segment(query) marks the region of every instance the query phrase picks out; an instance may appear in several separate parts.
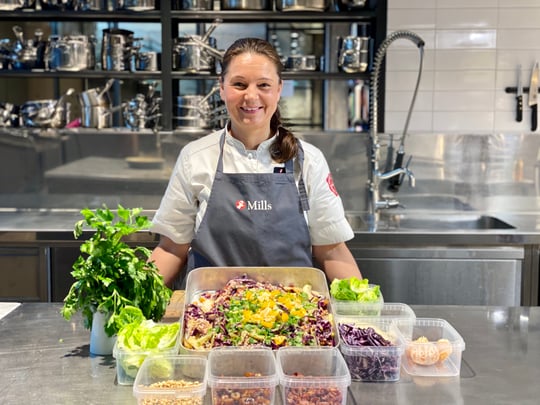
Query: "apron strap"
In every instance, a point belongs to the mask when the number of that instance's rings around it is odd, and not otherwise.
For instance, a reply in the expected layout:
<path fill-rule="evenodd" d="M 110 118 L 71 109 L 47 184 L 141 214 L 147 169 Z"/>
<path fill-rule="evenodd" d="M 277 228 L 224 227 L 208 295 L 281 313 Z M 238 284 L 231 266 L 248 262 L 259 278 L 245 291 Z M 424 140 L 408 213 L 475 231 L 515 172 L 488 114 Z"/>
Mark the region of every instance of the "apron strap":
<path fill-rule="evenodd" d="M 298 148 L 298 158 L 300 169 L 300 175 L 298 189 L 299 187 L 300 200 L 301 206 L 303 211 L 309 211 L 310 208 L 309 205 L 308 197 L 302 174 L 303 172 L 304 154 L 303 147 L 298 139 L 299 150 Z"/>

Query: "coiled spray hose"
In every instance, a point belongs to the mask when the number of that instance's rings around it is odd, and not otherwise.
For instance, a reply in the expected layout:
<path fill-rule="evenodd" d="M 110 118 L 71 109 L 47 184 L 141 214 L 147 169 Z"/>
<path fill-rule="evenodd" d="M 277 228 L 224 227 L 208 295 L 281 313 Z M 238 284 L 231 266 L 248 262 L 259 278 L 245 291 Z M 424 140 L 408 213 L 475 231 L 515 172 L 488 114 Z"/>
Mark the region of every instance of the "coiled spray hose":
<path fill-rule="evenodd" d="M 404 156 L 404 144 L 416 98 L 421 78 L 423 65 L 424 47 L 425 43 L 422 38 L 415 33 L 410 31 L 396 31 L 392 33 L 382 42 L 377 51 L 374 60 L 374 67 L 371 76 L 371 86 L 372 94 L 370 94 L 370 115 L 369 120 L 371 132 L 371 136 L 373 144 L 378 144 L 378 104 L 379 82 L 382 64 L 390 44 L 399 39 L 408 39 L 418 46 L 420 53 L 420 59 L 418 75 L 413 95 L 406 119 L 402 136 L 394 165 L 394 169 L 402 167 Z M 397 191 L 404 175 L 389 178 L 389 188 L 394 191 Z M 372 156 L 372 160 L 377 161 L 379 156 Z M 379 153 L 375 151 L 371 153 Z"/>

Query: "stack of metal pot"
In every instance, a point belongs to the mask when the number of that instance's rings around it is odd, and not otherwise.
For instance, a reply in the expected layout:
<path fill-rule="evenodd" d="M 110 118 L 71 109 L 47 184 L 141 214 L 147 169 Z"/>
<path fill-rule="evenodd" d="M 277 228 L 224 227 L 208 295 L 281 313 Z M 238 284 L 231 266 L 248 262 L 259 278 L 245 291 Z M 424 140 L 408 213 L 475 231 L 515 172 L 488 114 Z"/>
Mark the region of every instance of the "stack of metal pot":
<path fill-rule="evenodd" d="M 29 39 L 25 39 L 23 29 L 17 25 L 12 28 L 15 35 L 15 42 L 7 40 L 3 41 L 1 55 L 3 60 L 2 67 L 17 70 L 21 70 L 40 69 L 44 68 L 44 55 L 47 42 L 42 40 L 43 32 L 41 29 L 35 29 L 34 38 Z"/>
<path fill-rule="evenodd" d="M 215 19 L 203 36 L 195 35 L 184 36 L 175 38 L 173 48 L 173 70 L 189 73 L 211 73 L 216 71 L 216 60 L 221 61 L 224 53 L 217 49 L 217 40 L 210 35 L 222 21 L 221 19 Z"/>
<path fill-rule="evenodd" d="M 88 128 L 108 128 L 112 126 L 112 111 L 109 90 L 114 83 L 115 79 L 110 79 L 103 88 L 95 88 L 84 91 L 79 94 L 79 99 L 81 106 L 81 126 Z"/>
<path fill-rule="evenodd" d="M 132 99 L 127 102 L 123 107 L 123 116 L 126 127 L 135 130 L 150 128 L 156 131 L 159 129 L 159 124 L 161 115 L 160 108 L 161 98 L 155 96 L 156 83 L 152 83 L 148 85 L 146 94 L 138 94 Z"/>
<path fill-rule="evenodd" d="M 125 29 L 112 28 L 103 30 L 102 46 L 101 61 L 103 70 L 115 71 L 136 70 L 135 66 L 136 56 L 140 47 L 136 43 L 142 39 L 140 38 L 135 38 L 133 32 Z"/>
<path fill-rule="evenodd" d="M 66 124 L 70 119 L 70 113 L 69 104 L 67 101 L 67 97 L 75 93 L 74 89 L 70 88 L 57 100 L 50 99 L 28 101 L 21 106 L 19 111 L 20 125 L 25 127 L 46 128 L 64 128 Z"/>

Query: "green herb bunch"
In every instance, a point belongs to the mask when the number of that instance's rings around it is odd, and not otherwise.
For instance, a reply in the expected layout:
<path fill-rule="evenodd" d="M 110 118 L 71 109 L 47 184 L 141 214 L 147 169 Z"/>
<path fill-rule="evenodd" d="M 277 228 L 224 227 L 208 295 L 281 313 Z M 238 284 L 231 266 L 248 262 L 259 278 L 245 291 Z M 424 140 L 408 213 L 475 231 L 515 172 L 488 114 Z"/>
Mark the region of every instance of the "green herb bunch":
<path fill-rule="evenodd" d="M 111 337 L 119 331 L 115 321 L 125 306 L 139 307 L 146 318 L 158 321 L 163 317 L 171 296 L 172 292 L 165 284 L 154 263 L 149 261 L 151 251 L 143 246 L 130 247 L 123 240 L 126 236 L 149 228 L 152 222 L 145 216 L 141 215 L 142 208 L 126 209 L 119 204 L 115 214 L 103 204 L 103 208 L 94 210 L 84 209 L 80 211 L 84 218 L 75 224 L 74 235 L 76 240 L 81 236 L 85 225 L 95 230 L 94 234 L 80 245 L 81 254 L 75 262 L 71 273 L 75 280 L 65 298 L 61 313 L 67 321 L 78 311 L 82 312 L 85 327 L 91 329 L 93 314 L 96 310 L 110 315 L 105 326 L 106 333 Z"/>

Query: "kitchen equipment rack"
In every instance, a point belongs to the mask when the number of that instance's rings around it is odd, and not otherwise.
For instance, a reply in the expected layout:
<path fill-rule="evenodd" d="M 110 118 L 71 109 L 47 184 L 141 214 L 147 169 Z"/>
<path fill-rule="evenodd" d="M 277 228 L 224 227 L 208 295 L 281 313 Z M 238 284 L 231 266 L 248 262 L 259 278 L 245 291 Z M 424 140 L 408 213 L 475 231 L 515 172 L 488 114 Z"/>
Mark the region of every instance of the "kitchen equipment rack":
<path fill-rule="evenodd" d="M 268 10 L 211 10 L 207 11 L 171 10 L 171 2 L 162 1 L 159 10 L 137 12 L 129 10 L 103 11 L 74 11 L 28 10 L 0 11 L 0 21 L 65 22 L 75 21 L 84 22 L 136 22 L 161 23 L 162 48 L 161 63 L 161 72 L 143 72 L 92 70 L 73 72 L 0 70 L 0 79 L 12 77 L 21 78 L 33 78 L 38 77 L 62 79 L 67 78 L 101 78 L 105 79 L 114 78 L 122 80 L 143 80 L 147 79 L 160 80 L 162 84 L 162 130 L 167 131 L 173 130 L 173 121 L 174 101 L 178 95 L 178 80 L 201 80 L 216 79 L 218 75 L 188 75 L 172 70 L 172 47 L 174 39 L 178 36 L 178 25 L 184 23 L 210 23 L 218 16 L 224 24 L 239 23 L 306 23 L 315 22 L 327 25 L 333 23 L 368 23 L 372 25 L 372 34 L 375 50 L 386 36 L 386 20 L 387 0 L 373 0 L 363 9 L 348 11 L 336 11 L 332 9 L 326 12 L 302 11 L 287 12 Z M 308 80 L 334 80 L 369 79 L 369 72 L 354 74 L 338 72 L 316 71 L 314 72 L 284 72 L 283 79 Z M 378 125 L 384 132 L 384 114 L 380 114 Z M 379 96 L 379 104 L 384 112 L 384 91 Z M 325 53 L 329 40 L 325 37 Z"/>

